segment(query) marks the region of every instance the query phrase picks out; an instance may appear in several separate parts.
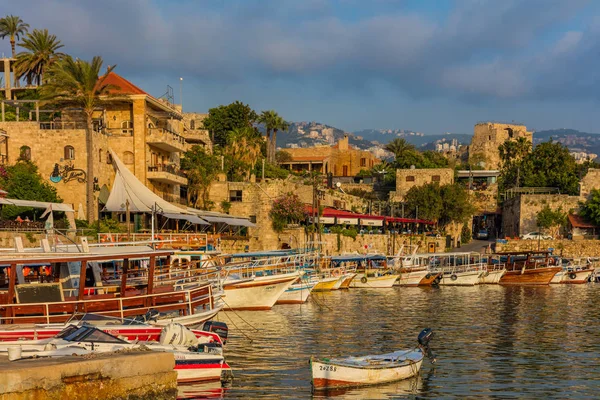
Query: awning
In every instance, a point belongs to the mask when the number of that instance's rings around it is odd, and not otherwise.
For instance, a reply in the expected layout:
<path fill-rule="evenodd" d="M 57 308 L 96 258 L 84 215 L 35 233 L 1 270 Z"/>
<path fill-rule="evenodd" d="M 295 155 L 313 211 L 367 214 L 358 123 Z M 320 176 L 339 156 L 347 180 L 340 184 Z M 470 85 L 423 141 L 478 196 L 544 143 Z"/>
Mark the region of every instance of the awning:
<path fill-rule="evenodd" d="M 354 225 L 358 225 L 358 218 L 352 218 L 338 217 L 337 219 L 337 223 L 340 224 Z"/>
<path fill-rule="evenodd" d="M 166 218 L 171 219 L 184 220 L 189 222 L 193 224 L 204 225 L 210 225 L 210 224 L 198 217 L 193 215 L 180 214 L 170 213 L 163 213 L 159 215 L 161 215 Z"/>
<path fill-rule="evenodd" d="M 229 218 L 217 216 L 213 216 L 203 215 L 202 219 L 212 223 L 222 223 L 233 226 L 238 226 L 255 227 L 256 225 L 248 220 L 240 218 Z"/>
<path fill-rule="evenodd" d="M 366 226 L 383 226 L 383 220 L 365 219 L 361 218 L 360 221 L 361 225 Z"/>
<path fill-rule="evenodd" d="M 322 217 L 314 219 L 318 222 L 324 224 L 335 224 L 335 218 L 333 217 Z M 309 222 L 312 222 L 313 218 L 311 217 L 309 217 Z"/>
<path fill-rule="evenodd" d="M 70 205 L 62 203 L 43 202 L 37 201 L 16 199 L 0 198 L 0 204 L 8 205 L 12 205 L 22 207 L 27 207 L 47 209 L 51 207 L 52 211 L 73 212 L 75 211 Z"/>

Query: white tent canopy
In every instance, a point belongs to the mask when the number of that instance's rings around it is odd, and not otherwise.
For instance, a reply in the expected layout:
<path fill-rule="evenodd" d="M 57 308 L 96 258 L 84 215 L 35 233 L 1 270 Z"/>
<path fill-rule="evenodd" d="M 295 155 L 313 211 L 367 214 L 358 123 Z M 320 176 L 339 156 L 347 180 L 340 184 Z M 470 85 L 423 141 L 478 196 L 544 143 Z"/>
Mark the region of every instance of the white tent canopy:
<path fill-rule="evenodd" d="M 42 208 L 47 210 L 50 209 L 53 211 L 74 212 L 74 209 L 68 204 L 60 203 L 44 202 L 28 200 L 12 199 L 4 198 L 0 198 L 0 204 L 7 205 L 12 205 L 22 207 Z"/>
<path fill-rule="evenodd" d="M 127 199 L 129 202 L 129 210 L 132 212 L 151 212 L 154 207 L 164 213 L 175 214 L 191 214 L 191 213 L 166 201 L 147 188 L 120 160 L 112 149 L 111 153 L 116 174 L 114 183 L 103 211 L 114 212 L 124 212 Z"/>
<path fill-rule="evenodd" d="M 245 218 L 236 217 L 231 215 L 222 213 L 202 210 L 198 210 L 193 208 L 188 207 L 187 211 L 191 212 L 197 215 L 201 218 L 211 223 L 221 223 L 226 224 L 232 226 L 236 226 L 255 227 L 256 225 Z"/>
<path fill-rule="evenodd" d="M 193 215 L 176 214 L 166 213 L 162 213 L 161 215 L 166 218 L 171 219 L 185 220 L 193 224 L 204 225 L 210 225 L 210 224 L 197 216 Z"/>

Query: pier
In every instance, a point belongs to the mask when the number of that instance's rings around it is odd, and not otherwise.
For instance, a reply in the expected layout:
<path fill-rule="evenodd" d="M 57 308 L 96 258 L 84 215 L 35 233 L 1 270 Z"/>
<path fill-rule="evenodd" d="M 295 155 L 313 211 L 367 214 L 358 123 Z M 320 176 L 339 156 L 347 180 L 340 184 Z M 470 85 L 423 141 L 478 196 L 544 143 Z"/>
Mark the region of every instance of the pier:
<path fill-rule="evenodd" d="M 177 392 L 177 374 L 174 370 L 174 358 L 172 354 L 152 352 L 131 352 L 129 353 L 111 353 L 91 357 L 71 356 L 60 358 L 34 358 L 9 361 L 7 355 L 0 356 L 0 400 L 8 400 L 29 398 L 38 400 L 55 399 L 68 399 L 73 400 L 97 398 L 108 399 L 126 398 L 149 399 L 174 399 Z"/>

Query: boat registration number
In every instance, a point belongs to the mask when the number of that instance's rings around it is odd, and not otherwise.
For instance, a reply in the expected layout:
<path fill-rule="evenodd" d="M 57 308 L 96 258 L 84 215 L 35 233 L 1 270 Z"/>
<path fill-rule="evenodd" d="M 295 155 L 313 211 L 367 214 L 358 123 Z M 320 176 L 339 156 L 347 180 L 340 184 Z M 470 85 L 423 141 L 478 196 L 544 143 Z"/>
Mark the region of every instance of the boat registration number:
<path fill-rule="evenodd" d="M 334 366 L 324 365 L 326 366 L 321 365 L 320 368 L 321 371 L 333 371 L 333 372 L 337 371 L 337 368 Z"/>

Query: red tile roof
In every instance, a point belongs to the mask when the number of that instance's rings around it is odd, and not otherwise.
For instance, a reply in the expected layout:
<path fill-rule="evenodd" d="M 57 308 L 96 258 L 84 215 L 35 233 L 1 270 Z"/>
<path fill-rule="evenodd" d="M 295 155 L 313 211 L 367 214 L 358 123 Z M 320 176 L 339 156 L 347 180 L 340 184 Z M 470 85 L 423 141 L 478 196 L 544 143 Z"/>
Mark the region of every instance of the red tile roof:
<path fill-rule="evenodd" d="M 115 88 L 109 90 L 109 94 L 122 94 L 137 95 L 142 94 L 149 95 L 147 93 L 129 81 L 114 72 L 110 72 L 103 83 L 108 84 L 115 86 Z"/>
<path fill-rule="evenodd" d="M 570 224 L 575 228 L 581 228 L 585 229 L 598 228 L 598 227 L 590 222 L 586 221 L 582 216 L 571 214 L 569 214 L 568 217 Z"/>

